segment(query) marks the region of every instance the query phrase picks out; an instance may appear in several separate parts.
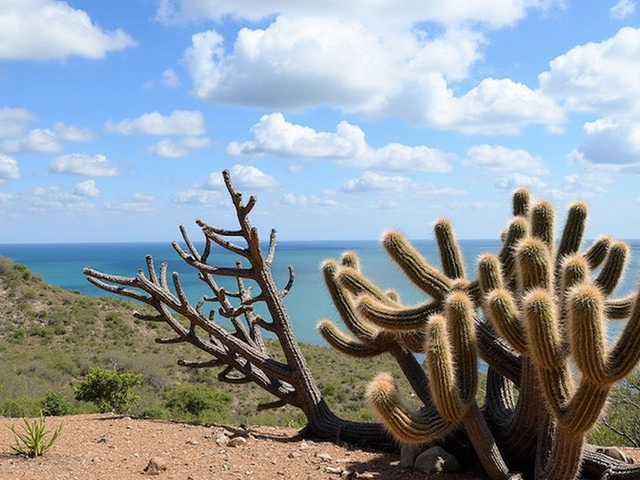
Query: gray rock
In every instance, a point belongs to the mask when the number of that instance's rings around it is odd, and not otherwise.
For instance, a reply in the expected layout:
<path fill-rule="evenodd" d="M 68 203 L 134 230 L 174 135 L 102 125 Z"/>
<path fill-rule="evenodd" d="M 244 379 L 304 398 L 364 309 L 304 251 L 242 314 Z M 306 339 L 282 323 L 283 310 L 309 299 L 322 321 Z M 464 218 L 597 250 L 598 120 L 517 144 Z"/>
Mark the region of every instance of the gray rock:
<path fill-rule="evenodd" d="M 457 471 L 459 468 L 459 464 L 456 458 L 439 446 L 435 446 L 430 448 L 422 453 L 416 458 L 414 466 L 415 469 L 425 473 L 448 473 Z"/>
<path fill-rule="evenodd" d="M 401 447 L 400 468 L 414 468 L 415 463 L 416 459 L 420 454 L 423 450 L 422 446 L 411 444 L 402 444 Z"/>

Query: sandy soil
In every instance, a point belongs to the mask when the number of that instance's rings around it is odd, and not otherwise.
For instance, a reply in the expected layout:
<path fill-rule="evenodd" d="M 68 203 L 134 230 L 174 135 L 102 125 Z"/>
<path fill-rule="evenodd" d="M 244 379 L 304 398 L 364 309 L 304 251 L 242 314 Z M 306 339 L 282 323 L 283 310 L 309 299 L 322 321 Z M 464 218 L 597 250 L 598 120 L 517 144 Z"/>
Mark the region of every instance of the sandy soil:
<path fill-rule="evenodd" d="M 15 443 L 13 434 L 6 426 L 14 425 L 21 431 L 21 420 L 0 418 L 0 480 L 119 480 L 135 478 L 149 478 L 191 480 L 244 479 L 250 480 L 297 479 L 338 479 L 348 478 L 388 480 L 408 480 L 429 478 L 423 473 L 399 468 L 399 454 L 353 449 L 328 442 L 316 442 L 296 437 L 297 431 L 293 429 L 257 426 L 248 428 L 239 446 L 231 446 L 227 441 L 239 432 L 223 426 L 204 427 L 164 421 L 135 419 L 109 414 L 46 418 L 47 429 L 54 429 L 62 422 L 62 433 L 54 445 L 42 457 L 30 458 L 16 455 L 10 446 Z M 148 465 L 153 458 L 158 459 L 160 470 L 155 477 Z M 471 475 L 458 476 L 440 475 L 438 479 L 483 478 Z"/>
<path fill-rule="evenodd" d="M 399 467 L 399 454 L 354 449 L 325 442 L 303 440 L 296 436 L 297 431 L 292 429 L 258 426 L 239 431 L 220 426 L 196 426 L 166 421 L 142 420 L 108 414 L 47 418 L 47 429 L 53 429 L 63 422 L 62 435 L 43 457 L 29 458 L 17 455 L 11 448 L 15 438 L 7 426 L 15 425 L 20 432 L 22 420 L 0 418 L 0 480 L 122 480 L 140 478 L 199 480 L 245 479 L 250 480 L 299 479 L 328 479 L 425 480 L 431 478 L 442 480 L 485 480 L 483 476 L 470 473 L 431 475 Z M 229 440 L 239 436 L 241 440 Z"/>

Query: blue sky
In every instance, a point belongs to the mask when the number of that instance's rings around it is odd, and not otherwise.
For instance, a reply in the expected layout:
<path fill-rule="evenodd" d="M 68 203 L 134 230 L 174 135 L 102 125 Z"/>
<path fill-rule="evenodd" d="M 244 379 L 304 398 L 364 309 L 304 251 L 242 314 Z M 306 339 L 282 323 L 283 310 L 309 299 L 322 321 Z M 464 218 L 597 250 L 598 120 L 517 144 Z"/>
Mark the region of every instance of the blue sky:
<path fill-rule="evenodd" d="M 398 228 L 412 238 L 430 238 L 432 222 L 443 215 L 451 219 L 460 238 L 496 238 L 508 219 L 510 192 L 518 186 L 528 186 L 536 198 L 548 198 L 558 206 L 559 224 L 570 201 L 584 200 L 592 207 L 588 235 L 610 234 L 621 238 L 640 238 L 640 11 L 633 0 L 443 0 L 428 2 L 404 0 L 301 1 L 227 0 L 0 0 L 0 243 L 162 241 L 179 238 L 178 225 L 183 224 L 197 237 L 196 218 L 224 227 L 236 226 L 220 172 L 229 169 L 239 190 L 259 197 L 252 219 L 266 240 L 270 228 L 276 228 L 280 239 L 377 239 L 386 228 Z"/>

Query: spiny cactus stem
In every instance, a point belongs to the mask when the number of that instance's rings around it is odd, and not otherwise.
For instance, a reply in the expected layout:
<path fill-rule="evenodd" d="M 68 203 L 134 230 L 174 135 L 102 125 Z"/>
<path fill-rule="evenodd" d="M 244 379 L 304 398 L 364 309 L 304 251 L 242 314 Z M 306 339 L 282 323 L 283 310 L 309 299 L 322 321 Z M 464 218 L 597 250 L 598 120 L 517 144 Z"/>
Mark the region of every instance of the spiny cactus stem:
<path fill-rule="evenodd" d="M 544 242 L 536 238 L 529 238 L 521 242 L 517 249 L 517 261 L 520 284 L 520 293 L 522 294 L 536 288 L 550 288 L 551 284 L 551 263 L 549 250 Z"/>
<path fill-rule="evenodd" d="M 582 202 L 577 202 L 570 206 L 560 242 L 558 248 L 557 255 L 558 265 L 563 258 L 577 253 L 582 243 L 585 228 L 588 214 L 588 208 L 586 204 Z"/>
<path fill-rule="evenodd" d="M 426 323 L 428 316 L 441 310 L 442 308 L 442 303 L 436 301 L 409 307 L 404 307 L 397 305 L 390 305 L 379 301 L 367 295 L 358 298 L 357 311 L 368 320 L 380 327 L 392 330 L 413 330 L 423 328 Z"/>
<path fill-rule="evenodd" d="M 603 262 L 607 255 L 612 241 L 611 237 L 605 236 L 601 236 L 594 241 L 584 254 L 584 256 L 588 263 L 591 270 L 595 269 Z"/>
<path fill-rule="evenodd" d="M 453 227 L 450 221 L 444 218 L 436 220 L 434 227 L 434 232 L 440 254 L 443 271 L 445 275 L 451 279 L 465 278 L 464 264 L 463 257 L 454 233 Z"/>
<path fill-rule="evenodd" d="M 347 355 L 355 357 L 371 357 L 376 356 L 386 351 L 384 344 L 377 343 L 373 339 L 367 342 L 359 341 L 353 339 L 347 336 L 330 321 L 325 319 L 318 324 L 318 330 L 326 341 L 334 348 Z"/>
<path fill-rule="evenodd" d="M 492 292 L 487 296 L 486 303 L 486 308 L 489 318 L 493 325 L 503 338 L 518 352 L 523 355 L 528 354 L 528 348 L 526 332 L 522 324 L 518 310 L 513 297 L 509 291 L 505 289 L 499 289 Z"/>
<path fill-rule="evenodd" d="M 626 266 L 627 259 L 629 252 L 629 247 L 627 243 L 622 241 L 617 241 L 612 244 L 599 276 L 594 283 L 599 286 L 605 295 L 609 295 L 614 291 L 622 277 Z"/>
<path fill-rule="evenodd" d="M 531 211 L 531 233 L 532 237 L 542 240 L 551 251 L 554 245 L 554 222 L 555 218 L 553 206 L 550 202 L 542 200 L 535 205 L 534 206 Z"/>
<path fill-rule="evenodd" d="M 425 259 L 407 240 L 400 232 L 394 231 L 389 231 L 384 235 L 383 244 L 388 253 L 391 257 L 400 267 L 416 286 L 436 300 L 442 300 L 451 289 L 451 282 L 447 277 L 432 266 Z"/>
<path fill-rule="evenodd" d="M 338 264 L 332 260 L 326 260 L 322 267 L 326 287 L 335 306 L 346 327 L 360 340 L 366 342 L 376 337 L 378 330 L 376 327 L 366 322 L 357 315 L 349 293 L 339 284 L 336 277 L 339 270 Z"/>
<path fill-rule="evenodd" d="M 607 383 L 607 358 L 606 335 L 604 312 L 604 298 L 599 288 L 593 285 L 580 285 L 571 292 L 569 300 L 569 320 L 571 331 L 572 349 L 576 365 L 593 383 Z"/>
<path fill-rule="evenodd" d="M 480 288 L 482 295 L 485 296 L 490 292 L 494 290 L 503 288 L 504 283 L 502 277 L 499 260 L 495 255 L 489 254 L 482 254 L 478 260 L 478 272 Z"/>
<path fill-rule="evenodd" d="M 396 385 L 389 373 L 381 373 L 373 379 L 366 392 L 366 396 L 387 429 L 397 438 L 406 443 L 422 445 L 444 437 L 455 430 L 456 425 L 444 419 L 434 407 L 430 408 L 424 407 L 416 412 L 410 411 L 403 403 L 398 395 Z"/>
<path fill-rule="evenodd" d="M 544 369 L 554 369 L 560 367 L 565 361 L 565 356 L 562 347 L 563 343 L 560 328 L 557 321 L 557 313 L 552 294 L 545 289 L 537 289 L 530 292 L 524 299 L 524 315 L 530 353 L 538 365 Z"/>

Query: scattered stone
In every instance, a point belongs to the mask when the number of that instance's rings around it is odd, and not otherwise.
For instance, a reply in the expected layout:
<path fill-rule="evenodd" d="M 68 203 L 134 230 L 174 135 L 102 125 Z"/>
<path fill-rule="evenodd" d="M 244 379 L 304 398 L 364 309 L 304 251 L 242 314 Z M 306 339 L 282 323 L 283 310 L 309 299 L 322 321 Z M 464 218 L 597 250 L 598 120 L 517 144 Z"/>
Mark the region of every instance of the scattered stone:
<path fill-rule="evenodd" d="M 324 453 L 320 453 L 315 456 L 318 458 L 324 462 L 331 463 L 333 460 L 330 454 Z"/>
<path fill-rule="evenodd" d="M 415 464 L 416 459 L 424 449 L 421 446 L 412 444 L 402 444 L 400 452 L 400 468 L 413 468 Z"/>
<path fill-rule="evenodd" d="M 356 472 L 353 470 L 346 469 L 341 472 L 340 477 L 341 479 L 348 480 L 352 480 L 356 478 Z"/>
<path fill-rule="evenodd" d="M 414 467 L 415 469 L 425 473 L 448 473 L 457 471 L 459 468 L 459 464 L 456 458 L 439 446 L 434 446 L 419 455 L 416 459 Z"/>
<path fill-rule="evenodd" d="M 231 438 L 228 442 L 228 446 L 231 447 L 239 447 L 245 445 L 247 442 L 246 438 L 239 436 L 237 437 Z"/>
<path fill-rule="evenodd" d="M 302 456 L 302 454 L 298 452 L 291 452 L 288 454 L 288 458 L 298 458 Z"/>
<path fill-rule="evenodd" d="M 194 439 L 188 439 L 186 443 L 190 445 L 194 445 L 195 446 L 199 444 L 198 440 Z"/>
<path fill-rule="evenodd" d="M 343 473 L 343 469 L 338 467 L 326 467 L 325 470 L 326 473 L 339 474 Z"/>
<path fill-rule="evenodd" d="M 308 443 L 304 440 L 303 439 L 300 443 L 299 449 L 302 450 L 307 450 L 309 448 Z"/>
<path fill-rule="evenodd" d="M 229 438 L 226 434 L 222 433 L 216 438 L 216 444 L 222 446 L 226 445 L 228 444 L 230 439 Z"/>
<path fill-rule="evenodd" d="M 158 475 L 163 472 L 167 470 L 167 465 L 164 459 L 160 457 L 152 457 L 149 461 L 148 465 L 144 468 L 144 473 L 148 475 Z"/>

